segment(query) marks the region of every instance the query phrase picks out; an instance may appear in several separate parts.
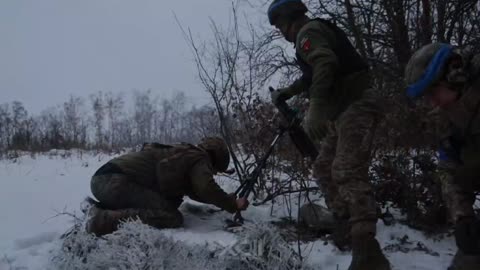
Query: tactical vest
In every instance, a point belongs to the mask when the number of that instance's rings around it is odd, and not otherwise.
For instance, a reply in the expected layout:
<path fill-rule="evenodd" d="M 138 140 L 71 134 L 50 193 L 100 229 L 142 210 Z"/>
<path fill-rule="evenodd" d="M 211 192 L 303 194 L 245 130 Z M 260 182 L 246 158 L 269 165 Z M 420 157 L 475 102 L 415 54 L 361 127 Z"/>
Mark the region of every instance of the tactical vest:
<path fill-rule="evenodd" d="M 154 145 L 152 149 L 154 151 L 163 151 L 167 150 L 170 154 L 167 156 L 162 158 L 157 162 L 156 167 L 157 191 L 173 201 L 180 202 L 183 196 L 191 192 L 190 174 L 190 170 L 196 162 L 202 159 L 208 159 L 209 161 L 208 153 L 194 145 L 183 143 L 182 144 L 172 145 Z"/>
<path fill-rule="evenodd" d="M 150 189 L 157 191 L 165 197 L 177 203 L 181 201 L 182 197 L 189 191 L 191 186 L 189 173 L 194 164 L 202 159 L 209 159 L 208 154 L 203 150 L 194 145 L 188 144 L 167 145 L 155 143 L 145 143 L 141 151 L 129 153 L 109 161 L 121 170 L 123 174 L 128 175 L 130 180 Z"/>
<path fill-rule="evenodd" d="M 317 21 L 327 26 L 335 35 L 336 42 L 336 46 L 333 50 L 337 57 L 339 61 L 339 67 L 337 75 L 343 77 L 353 73 L 361 71 L 368 70 L 368 66 L 367 64 L 353 46 L 344 32 L 334 24 L 327 20 L 318 18 L 311 21 Z M 306 89 L 310 87 L 313 77 L 313 68 L 307 63 L 302 59 L 298 53 L 296 53 L 297 62 L 302 72 L 302 80 L 306 82 L 308 86 Z"/>

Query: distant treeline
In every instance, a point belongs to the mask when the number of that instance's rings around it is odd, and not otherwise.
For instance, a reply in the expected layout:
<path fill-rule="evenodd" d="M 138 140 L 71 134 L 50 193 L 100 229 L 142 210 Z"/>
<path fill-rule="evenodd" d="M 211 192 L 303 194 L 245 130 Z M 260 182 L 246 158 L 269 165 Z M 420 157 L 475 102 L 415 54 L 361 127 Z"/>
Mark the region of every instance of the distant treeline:
<path fill-rule="evenodd" d="M 197 107 L 187 107 L 185 94 L 180 92 L 169 99 L 156 97 L 152 91 L 147 91 L 134 91 L 131 98 L 128 102 L 125 94 L 97 92 L 87 98 L 72 96 L 65 102 L 58 106 L 49 108 L 38 114 L 30 114 L 21 102 L 15 101 L 8 103 L 0 104 L 0 155 L 12 150 L 31 151 L 46 151 L 52 149 L 69 149 L 73 148 L 107 150 L 116 150 L 137 145 L 149 141 L 166 143 L 182 141 L 194 142 L 204 135 L 219 134 L 219 123 L 217 115 L 214 109 L 207 106 Z"/>

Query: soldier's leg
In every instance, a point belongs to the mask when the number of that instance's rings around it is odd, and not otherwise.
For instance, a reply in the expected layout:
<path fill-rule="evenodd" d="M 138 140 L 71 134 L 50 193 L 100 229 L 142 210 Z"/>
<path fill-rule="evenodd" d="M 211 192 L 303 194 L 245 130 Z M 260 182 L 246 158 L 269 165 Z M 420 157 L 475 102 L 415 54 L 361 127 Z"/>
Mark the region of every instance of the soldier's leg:
<path fill-rule="evenodd" d="M 383 113 L 378 100 L 367 95 L 351 105 L 340 117 L 337 122 L 338 139 L 337 152 L 332 168 L 332 178 L 338 186 L 339 195 L 347 201 L 349 210 L 351 227 L 352 259 L 349 270 L 391 270 L 390 265 L 383 253 L 378 242 L 375 238 L 376 231 L 377 211 L 373 190 L 368 178 L 368 172 L 371 156 L 371 149 L 375 129 L 378 122 L 382 117 Z"/>
<path fill-rule="evenodd" d="M 480 222 L 475 217 L 473 206 L 475 201 L 474 186 L 469 183 L 465 186 L 455 180 L 455 167 L 447 161 L 440 161 L 437 176 L 440 182 L 443 198 L 446 204 L 449 214 L 449 221 L 455 224 L 455 238 L 458 249 L 451 266 L 452 269 L 480 269 Z M 462 179 L 462 181 L 468 181 L 468 179 Z"/>
<path fill-rule="evenodd" d="M 335 157 L 338 137 L 333 123 L 329 123 L 327 126 L 327 134 L 320 144 L 320 149 L 319 154 L 313 165 L 313 175 L 320 189 L 323 193 L 325 197 L 325 202 L 327 206 L 337 218 L 341 218 L 348 219 L 348 209 L 346 203 L 338 194 L 338 189 L 336 183 L 332 179 L 332 165 Z"/>
<path fill-rule="evenodd" d="M 312 140 L 316 143 L 320 145 L 319 154 L 313 165 L 313 175 L 320 189 L 324 194 L 326 204 L 336 217 L 345 219 L 348 218 L 348 210 L 345 202 L 338 194 L 338 190 L 336 184 L 332 179 L 332 164 L 336 154 L 336 151 L 338 136 L 333 122 L 328 120 L 330 116 L 325 115 L 325 102 L 318 102 L 314 99 L 310 101 L 309 109 L 304 124 L 304 128 Z"/>
<path fill-rule="evenodd" d="M 373 190 L 368 178 L 368 169 L 370 164 L 373 139 L 376 126 L 383 117 L 383 110 L 379 100 L 367 92 L 363 98 L 350 105 L 337 121 L 338 142 L 336 156 L 332 166 L 332 179 L 337 184 L 339 194 L 348 204 L 350 219 L 352 226 L 351 232 L 353 237 L 354 234 L 376 234 L 376 227 L 377 213 Z"/>
<path fill-rule="evenodd" d="M 440 182 L 442 194 L 443 199 L 447 207 L 449 215 L 449 221 L 455 225 L 458 221 L 463 218 L 473 218 L 474 216 L 473 204 L 475 200 L 475 196 L 473 190 L 466 190 L 460 185 L 454 181 L 453 173 L 449 165 L 444 162 L 440 162 L 439 169 L 437 173 L 437 177 Z"/>
<path fill-rule="evenodd" d="M 96 213 L 94 213 L 95 219 L 92 219 L 91 223 L 98 223 L 94 226 L 104 233 L 101 234 L 109 233 L 117 227 L 120 221 L 132 218 L 138 218 L 146 224 L 159 228 L 174 228 L 182 226 L 183 222 L 183 215 L 177 210 L 178 205 L 166 199 L 159 194 L 134 182 L 129 180 L 127 176 L 120 174 L 113 174 L 109 175 L 93 176 L 91 184 L 92 193 L 106 209 L 95 209 Z"/>
<path fill-rule="evenodd" d="M 437 175 L 441 185 L 443 198 L 447 206 L 450 221 L 455 224 L 455 238 L 458 249 L 456 254 L 449 269 L 480 269 L 480 230 L 479 232 L 480 223 L 474 216 L 473 204 L 475 200 L 473 190 L 468 190 L 463 187 L 454 181 L 453 173 L 441 167 Z"/>
<path fill-rule="evenodd" d="M 333 123 L 328 123 L 326 130 L 327 130 L 325 138 L 321 141 L 319 155 L 315 161 L 313 168 L 313 174 L 321 191 L 323 192 L 327 206 L 332 213 L 336 224 L 332 232 L 332 239 L 335 245 L 341 250 L 348 249 L 351 241 L 350 234 L 350 225 L 348 221 L 349 217 L 348 210 L 348 206 L 345 201 L 339 194 L 337 185 L 332 179 L 332 164 L 335 157 L 338 137 Z M 306 220 L 314 220 L 319 219 L 322 215 L 308 217 Z M 324 223 L 320 220 L 311 223 L 314 224 L 322 224 Z"/>

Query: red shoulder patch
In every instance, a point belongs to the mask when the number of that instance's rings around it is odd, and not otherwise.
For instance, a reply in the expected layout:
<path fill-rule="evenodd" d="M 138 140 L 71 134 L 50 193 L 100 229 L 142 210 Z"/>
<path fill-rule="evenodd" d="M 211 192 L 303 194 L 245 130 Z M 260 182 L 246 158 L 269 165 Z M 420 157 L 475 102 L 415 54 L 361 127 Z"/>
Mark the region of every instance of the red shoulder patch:
<path fill-rule="evenodd" d="M 311 48 L 311 41 L 308 37 L 304 37 L 304 39 L 303 37 L 300 43 L 300 46 L 304 52 L 308 52 Z"/>

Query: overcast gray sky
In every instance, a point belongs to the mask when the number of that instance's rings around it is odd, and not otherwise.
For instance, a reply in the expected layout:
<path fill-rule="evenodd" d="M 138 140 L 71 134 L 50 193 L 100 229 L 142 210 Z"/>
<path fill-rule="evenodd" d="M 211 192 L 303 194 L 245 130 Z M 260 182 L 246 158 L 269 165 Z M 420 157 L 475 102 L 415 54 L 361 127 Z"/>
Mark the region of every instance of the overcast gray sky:
<path fill-rule="evenodd" d="M 37 112 L 49 106 L 58 104 L 67 100 L 70 94 L 85 97 L 98 90 L 120 92 L 129 92 L 133 89 L 151 89 L 161 96 L 170 97 L 173 91 L 181 90 L 186 93 L 189 102 L 203 104 L 208 101 L 208 97 L 196 79 L 196 73 L 191 54 L 174 19 L 173 12 L 177 14 L 183 25 L 189 27 L 200 37 L 206 38 L 210 35 L 209 16 L 219 22 L 228 23 L 231 6 L 231 0 L 51 0 L 0 0 L 0 103 L 16 100 L 22 101 L 29 111 Z"/>

